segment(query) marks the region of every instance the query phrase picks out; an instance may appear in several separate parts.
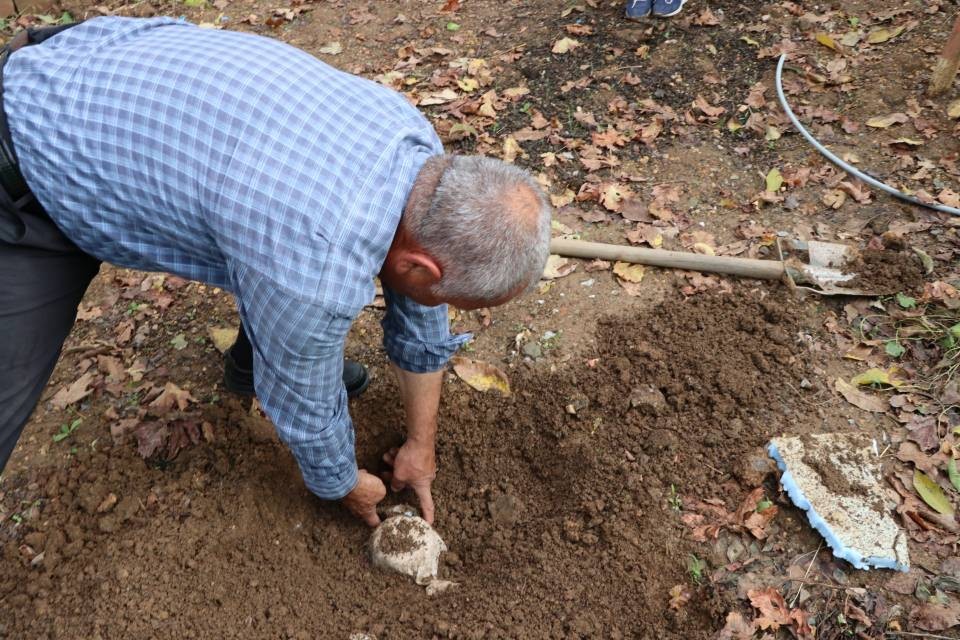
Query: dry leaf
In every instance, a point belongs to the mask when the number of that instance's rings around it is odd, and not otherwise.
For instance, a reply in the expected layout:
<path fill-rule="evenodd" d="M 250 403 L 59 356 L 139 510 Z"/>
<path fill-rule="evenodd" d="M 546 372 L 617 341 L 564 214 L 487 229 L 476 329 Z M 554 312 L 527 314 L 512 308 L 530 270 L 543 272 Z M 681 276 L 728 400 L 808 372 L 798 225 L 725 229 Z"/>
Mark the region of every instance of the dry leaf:
<path fill-rule="evenodd" d="M 600 191 L 599 198 L 600 203 L 607 209 L 611 211 L 618 212 L 621 210 L 623 201 L 633 196 L 633 192 L 627 187 L 612 183 L 607 185 Z"/>
<path fill-rule="evenodd" d="M 561 195 L 550 195 L 551 204 L 556 208 L 561 208 L 573 202 L 576 196 L 576 194 L 570 189 L 566 189 Z"/>
<path fill-rule="evenodd" d="M 887 402 L 884 398 L 864 392 L 841 378 L 837 378 L 835 384 L 835 388 L 847 401 L 861 409 L 872 412 L 883 413 L 887 411 L 889 407 Z"/>
<path fill-rule="evenodd" d="M 516 139 L 508 136 L 508 137 L 504 139 L 502 157 L 503 161 L 509 163 L 513 163 L 518 155 L 522 157 L 525 156 L 522 149 Z"/>
<path fill-rule="evenodd" d="M 717 636 L 717 640 L 752 640 L 754 632 L 755 626 L 752 622 L 748 623 L 738 611 L 731 611 L 726 618 L 726 624 Z"/>
<path fill-rule="evenodd" d="M 208 334 L 215 347 L 219 352 L 224 353 L 235 343 L 239 332 L 237 328 L 223 327 L 208 327 Z"/>
<path fill-rule="evenodd" d="M 772 586 L 762 590 L 749 590 L 748 596 L 752 605 L 759 610 L 760 615 L 754 622 L 760 630 L 771 630 L 775 631 L 782 626 L 790 625 L 792 618 L 782 595 Z"/>
<path fill-rule="evenodd" d="M 840 48 L 836 42 L 829 34 L 820 32 L 816 34 L 816 40 L 821 44 L 835 51 L 839 52 Z"/>
<path fill-rule="evenodd" d="M 54 408 L 61 410 L 74 403 L 88 396 L 93 390 L 91 386 L 95 373 L 88 371 L 72 383 L 60 389 L 51 399 L 51 403 Z"/>
<path fill-rule="evenodd" d="M 572 38 L 564 37 L 554 43 L 551 51 L 556 54 L 564 54 L 575 49 L 582 44 L 577 40 Z"/>
<path fill-rule="evenodd" d="M 463 357 L 453 357 L 451 361 L 454 371 L 463 381 L 476 390 L 483 392 L 490 390 L 496 390 L 506 396 L 510 395 L 510 387 L 508 379 L 505 373 L 493 365 Z"/>
<path fill-rule="evenodd" d="M 928 476 L 915 468 L 913 478 L 913 484 L 914 488 L 927 505 L 939 513 L 948 516 L 952 516 L 955 512 L 953 506 L 940 487 Z"/>
<path fill-rule="evenodd" d="M 570 259 L 554 254 L 549 255 L 542 275 L 542 279 L 551 280 L 566 276 L 575 271 L 577 264 L 569 260 Z"/>
<path fill-rule="evenodd" d="M 180 411 L 184 411 L 190 402 L 196 402 L 189 391 L 182 389 L 172 382 L 167 382 L 161 394 L 154 399 L 148 406 L 151 414 L 161 416 L 169 412 L 175 407 Z"/>
<path fill-rule="evenodd" d="M 958 99 L 949 104 L 947 111 L 947 115 L 952 119 L 960 118 L 960 99 Z"/>
<path fill-rule="evenodd" d="M 875 128 L 888 128 L 895 124 L 902 124 L 909 121 L 909 117 L 903 113 L 896 113 L 885 116 L 880 116 L 871 118 L 867 120 L 866 125 Z"/>
<path fill-rule="evenodd" d="M 343 50 L 342 44 L 338 41 L 333 41 L 319 48 L 319 53 L 330 55 L 339 55 Z"/>
<path fill-rule="evenodd" d="M 625 262 L 616 262 L 613 268 L 613 272 L 624 281 L 632 283 L 640 283 L 643 279 L 645 271 L 644 265 L 638 264 L 632 264 Z"/>
<path fill-rule="evenodd" d="M 952 598 L 947 604 L 929 602 L 919 605 L 910 612 L 910 621 L 915 627 L 927 631 L 935 632 L 944 631 L 960 624 L 960 602 Z"/>
<path fill-rule="evenodd" d="M 892 29 L 881 28 L 870 32 L 865 40 L 871 44 L 877 44 L 885 42 L 901 34 L 905 30 L 905 26 L 901 25 Z"/>
<path fill-rule="evenodd" d="M 678 584 L 671 588 L 670 591 L 669 607 L 675 610 L 679 610 L 685 606 L 689 602 L 692 597 L 692 593 L 686 585 L 682 584 Z"/>

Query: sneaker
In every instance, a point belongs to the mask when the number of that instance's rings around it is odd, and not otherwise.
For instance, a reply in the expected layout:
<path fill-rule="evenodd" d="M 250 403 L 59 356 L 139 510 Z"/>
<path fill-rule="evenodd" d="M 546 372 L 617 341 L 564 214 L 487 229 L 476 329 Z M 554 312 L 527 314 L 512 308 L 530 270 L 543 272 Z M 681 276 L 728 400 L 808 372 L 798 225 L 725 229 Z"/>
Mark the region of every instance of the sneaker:
<path fill-rule="evenodd" d="M 654 0 L 653 5 L 653 15 L 660 17 L 670 17 L 679 13 L 684 5 L 686 0 Z"/>
<path fill-rule="evenodd" d="M 654 2 L 653 0 L 627 0 L 625 10 L 626 18 L 629 20 L 636 20 L 648 16 L 651 12 Z"/>
<path fill-rule="evenodd" d="M 228 350 L 224 358 L 224 387 L 229 391 L 240 396 L 252 397 L 256 395 L 254 385 L 253 370 L 239 367 Z M 366 390 L 369 385 L 369 377 L 366 369 L 362 364 L 345 358 L 343 372 L 343 381 L 350 398 L 356 397 Z"/>

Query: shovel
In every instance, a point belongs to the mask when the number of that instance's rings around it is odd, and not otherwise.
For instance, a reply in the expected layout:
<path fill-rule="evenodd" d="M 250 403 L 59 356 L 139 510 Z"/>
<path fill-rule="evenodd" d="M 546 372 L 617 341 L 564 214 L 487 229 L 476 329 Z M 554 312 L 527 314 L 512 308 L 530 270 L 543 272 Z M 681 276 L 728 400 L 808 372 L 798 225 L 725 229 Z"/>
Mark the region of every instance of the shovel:
<path fill-rule="evenodd" d="M 791 255 L 785 257 L 782 244 L 778 241 L 779 260 L 769 260 L 707 255 L 618 245 L 559 238 L 554 238 L 550 245 L 551 253 L 569 257 L 610 260 L 686 270 L 724 274 L 757 279 L 786 281 L 792 285 L 826 295 L 873 296 L 894 293 L 845 287 L 844 283 L 856 278 L 856 273 L 844 272 L 855 256 L 853 251 L 845 245 L 815 241 L 786 241 Z M 806 262 L 793 254 L 806 254 Z"/>

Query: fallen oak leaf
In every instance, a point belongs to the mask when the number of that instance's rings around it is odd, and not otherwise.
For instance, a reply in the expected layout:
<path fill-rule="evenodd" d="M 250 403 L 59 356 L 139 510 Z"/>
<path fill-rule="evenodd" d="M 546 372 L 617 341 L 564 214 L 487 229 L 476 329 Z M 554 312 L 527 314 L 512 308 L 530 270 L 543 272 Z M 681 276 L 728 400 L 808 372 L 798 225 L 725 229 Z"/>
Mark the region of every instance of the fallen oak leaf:
<path fill-rule="evenodd" d="M 511 392 L 509 381 L 505 373 L 491 364 L 459 356 L 451 359 L 454 371 L 464 382 L 474 389 L 483 392 L 494 390 L 498 391 L 505 396 L 509 396 Z"/>
<path fill-rule="evenodd" d="M 171 382 L 167 382 L 163 390 L 148 406 L 150 413 L 159 417 L 169 412 L 175 407 L 180 411 L 184 411 L 190 402 L 197 402 L 188 391 L 183 389 Z"/>
<path fill-rule="evenodd" d="M 775 631 L 782 626 L 790 626 L 792 619 L 789 610 L 781 594 L 773 586 L 762 590 L 758 589 L 748 591 L 748 596 L 752 606 L 760 611 L 760 616 L 756 618 L 755 625 L 761 630 L 771 630 Z"/>
<path fill-rule="evenodd" d="M 670 597 L 669 602 L 669 607 L 674 610 L 678 611 L 684 607 L 689 602 L 693 595 L 687 586 L 683 584 L 678 584 L 671 588 L 669 592 Z"/>
<path fill-rule="evenodd" d="M 60 389 L 51 399 L 51 403 L 54 408 L 61 410 L 72 404 L 81 400 L 91 394 L 94 390 L 91 386 L 95 373 L 88 371 L 77 379 L 72 383 Z"/>
<path fill-rule="evenodd" d="M 145 459 L 153 457 L 163 446 L 169 436 L 169 425 L 157 421 L 141 423 L 134 432 L 138 445 L 137 450 L 139 455 Z"/>
<path fill-rule="evenodd" d="M 870 32 L 867 36 L 866 41 L 870 44 L 880 44 L 888 41 L 903 33 L 906 27 L 905 25 L 901 25 L 892 29 L 881 28 Z"/>
<path fill-rule="evenodd" d="M 753 622 L 748 622 L 744 619 L 743 615 L 736 611 L 732 611 L 727 615 L 725 625 L 717 635 L 717 640 L 752 640 L 754 634 L 755 626 Z"/>
<path fill-rule="evenodd" d="M 946 630 L 960 624 L 960 602 L 951 599 L 947 604 L 927 602 L 917 606 L 910 612 L 909 619 L 914 626 L 925 631 L 937 632 Z"/>

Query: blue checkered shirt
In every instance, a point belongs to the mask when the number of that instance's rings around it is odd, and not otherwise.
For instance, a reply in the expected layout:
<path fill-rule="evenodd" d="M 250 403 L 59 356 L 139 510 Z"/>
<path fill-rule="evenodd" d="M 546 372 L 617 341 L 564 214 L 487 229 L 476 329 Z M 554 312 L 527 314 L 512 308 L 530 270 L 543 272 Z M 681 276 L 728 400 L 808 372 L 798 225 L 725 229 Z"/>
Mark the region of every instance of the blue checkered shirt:
<path fill-rule="evenodd" d="M 262 406 L 297 459 L 308 488 L 322 498 L 337 499 L 348 493 L 357 482 L 353 429 L 341 376 L 345 339 L 353 319 L 375 297 L 374 278 L 381 268 L 415 177 L 426 159 L 444 150 L 428 121 L 399 94 L 387 88 L 332 68 L 304 52 L 272 39 L 243 33 L 205 29 L 169 18 L 139 20 L 104 16 L 13 53 L 4 71 L 5 107 L 22 172 L 39 201 L 65 234 L 87 253 L 120 266 L 173 273 L 232 291 L 254 348 L 255 387 Z M 441 369 L 464 338 L 450 336 L 446 306 L 426 307 L 386 290 L 384 345 L 390 359 L 407 371 L 424 372 Z"/>

